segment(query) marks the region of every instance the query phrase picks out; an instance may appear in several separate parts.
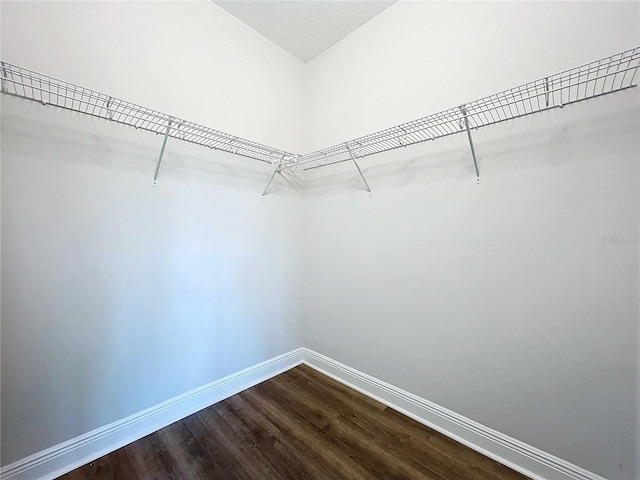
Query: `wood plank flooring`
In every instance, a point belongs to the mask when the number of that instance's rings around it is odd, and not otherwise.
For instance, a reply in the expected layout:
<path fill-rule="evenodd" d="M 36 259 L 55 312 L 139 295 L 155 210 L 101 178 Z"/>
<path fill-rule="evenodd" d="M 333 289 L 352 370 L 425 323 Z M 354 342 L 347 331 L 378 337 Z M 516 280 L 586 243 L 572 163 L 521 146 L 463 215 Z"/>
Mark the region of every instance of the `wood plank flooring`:
<path fill-rule="evenodd" d="M 173 424 L 63 476 L 62 480 L 185 479 L 347 479 L 522 480 L 526 477 L 373 400 L 306 366 L 301 365 Z"/>

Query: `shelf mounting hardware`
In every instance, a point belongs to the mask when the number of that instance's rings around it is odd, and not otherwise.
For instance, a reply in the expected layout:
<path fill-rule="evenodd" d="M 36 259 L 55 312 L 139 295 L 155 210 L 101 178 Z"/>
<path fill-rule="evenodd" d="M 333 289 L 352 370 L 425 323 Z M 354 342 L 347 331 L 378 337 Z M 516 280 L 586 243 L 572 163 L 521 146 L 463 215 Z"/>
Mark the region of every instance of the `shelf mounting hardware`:
<path fill-rule="evenodd" d="M 544 81 L 545 101 L 545 105 L 548 109 L 549 105 L 549 91 L 550 93 L 549 86 L 549 78 L 547 77 L 545 77 Z"/>
<path fill-rule="evenodd" d="M 363 181 L 369 194 L 372 195 L 372 192 L 360 168 L 351 149 L 349 148 L 348 144 L 344 144 L 353 162 L 357 169 L 359 174 Z"/>
<path fill-rule="evenodd" d="M 6 80 L 4 79 L 8 78 L 7 75 L 7 71 L 5 67 L 5 62 L 0 62 L 2 77 L 0 84 L 1 82 L 1 89 L 2 93 L 7 93 Z"/>
<path fill-rule="evenodd" d="M 460 108 L 463 115 L 464 125 L 465 126 L 469 142 L 473 160 L 476 176 L 476 183 L 480 184 L 480 176 L 473 142 L 470 130 L 469 124 L 466 107 L 463 104 Z"/>
<path fill-rule="evenodd" d="M 280 169 L 284 156 L 278 160 L 276 167 L 272 174 L 268 183 L 264 191 L 263 190 L 262 198 L 263 200 L 274 178 L 277 173 L 280 173 Z"/>
<path fill-rule="evenodd" d="M 158 159 L 153 178 L 152 186 L 157 187 L 157 179 L 162 160 L 169 134 L 172 122 L 171 116 L 168 121 L 163 141 L 160 153 Z"/>
<path fill-rule="evenodd" d="M 113 118 L 113 112 L 111 108 L 112 104 L 113 104 L 114 98 L 110 96 L 106 102 L 107 113 L 109 120 L 112 120 Z"/>

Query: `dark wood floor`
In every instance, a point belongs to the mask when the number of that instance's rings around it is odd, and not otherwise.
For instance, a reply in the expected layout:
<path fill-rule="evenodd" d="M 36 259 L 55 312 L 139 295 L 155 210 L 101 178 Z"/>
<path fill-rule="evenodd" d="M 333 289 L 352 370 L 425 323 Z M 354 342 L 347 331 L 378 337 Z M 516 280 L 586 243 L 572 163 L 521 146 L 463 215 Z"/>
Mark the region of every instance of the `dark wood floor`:
<path fill-rule="evenodd" d="M 95 479 L 105 480 L 128 479 L 381 479 L 468 479 L 521 480 L 525 477 L 351 389 L 303 365 L 293 369 L 186 418 L 59 478 L 66 480 Z"/>

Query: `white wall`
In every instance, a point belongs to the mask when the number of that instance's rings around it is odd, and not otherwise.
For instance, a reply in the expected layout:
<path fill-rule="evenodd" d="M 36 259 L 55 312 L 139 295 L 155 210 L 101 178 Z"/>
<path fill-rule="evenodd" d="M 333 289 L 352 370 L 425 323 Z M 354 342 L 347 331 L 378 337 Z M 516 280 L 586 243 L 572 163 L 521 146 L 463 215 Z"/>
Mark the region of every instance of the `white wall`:
<path fill-rule="evenodd" d="M 271 174 L 272 167 L 169 140 L 157 188 L 150 184 L 161 142 L 159 136 L 20 99 L 2 97 L 2 461 L 4 465 L 300 346 L 301 295 L 296 293 L 301 279 L 301 200 L 298 191 L 278 178 L 263 203 L 260 196 Z M 299 150 L 300 63 L 211 3 L 6 3 L 2 2 L 2 59 L 276 146 Z"/>
<path fill-rule="evenodd" d="M 628 480 L 635 470 L 637 404 L 638 250 L 634 245 L 605 245 L 602 237 L 638 238 L 640 129 L 637 89 L 474 132 L 483 183 L 476 185 L 466 136 L 462 135 L 360 162 L 374 195 L 370 199 L 351 163 L 307 172 L 305 214 L 305 345 L 336 359 L 606 477 Z M 342 141 L 635 46 L 639 38 L 638 3 L 468 3 L 399 2 L 310 63 L 311 149 Z"/>
<path fill-rule="evenodd" d="M 387 155 L 360 163 L 374 194 L 369 198 L 352 164 L 312 171 L 306 182 L 305 227 L 305 346 L 608 478 L 631 479 L 635 447 L 638 292 L 638 250 L 634 244 L 608 245 L 603 238 L 638 238 L 639 196 L 638 170 L 639 134 L 638 92 L 633 91 L 479 131 L 474 136 L 484 183 L 477 185 L 465 136 L 435 142 L 421 149 L 404 150 L 402 156 Z"/>

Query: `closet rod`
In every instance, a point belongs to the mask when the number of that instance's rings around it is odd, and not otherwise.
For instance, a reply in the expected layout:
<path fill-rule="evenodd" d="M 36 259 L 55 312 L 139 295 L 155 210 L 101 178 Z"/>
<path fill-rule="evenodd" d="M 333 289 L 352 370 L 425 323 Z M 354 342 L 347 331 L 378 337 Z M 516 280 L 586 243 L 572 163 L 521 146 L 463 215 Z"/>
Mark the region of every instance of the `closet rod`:
<path fill-rule="evenodd" d="M 284 158 L 290 160 L 297 158 L 294 154 L 267 146 L 201 125 L 174 117 L 164 113 L 120 99 L 9 63 L 0 61 L 0 76 L 2 93 L 39 102 L 45 105 L 52 105 L 77 112 L 94 116 L 162 135 L 166 138 L 170 137 L 191 143 L 261 161 L 276 164 Z M 158 178 L 156 169 L 154 181 Z"/>
<path fill-rule="evenodd" d="M 458 106 L 349 141 L 307 154 L 283 164 L 284 168 L 293 165 L 307 169 L 325 166 L 388 151 L 466 131 L 469 137 L 477 180 L 479 182 L 479 174 L 470 130 L 486 126 L 573 103 L 636 86 L 637 71 L 640 66 L 640 46 L 629 50 L 598 60 Z"/>

